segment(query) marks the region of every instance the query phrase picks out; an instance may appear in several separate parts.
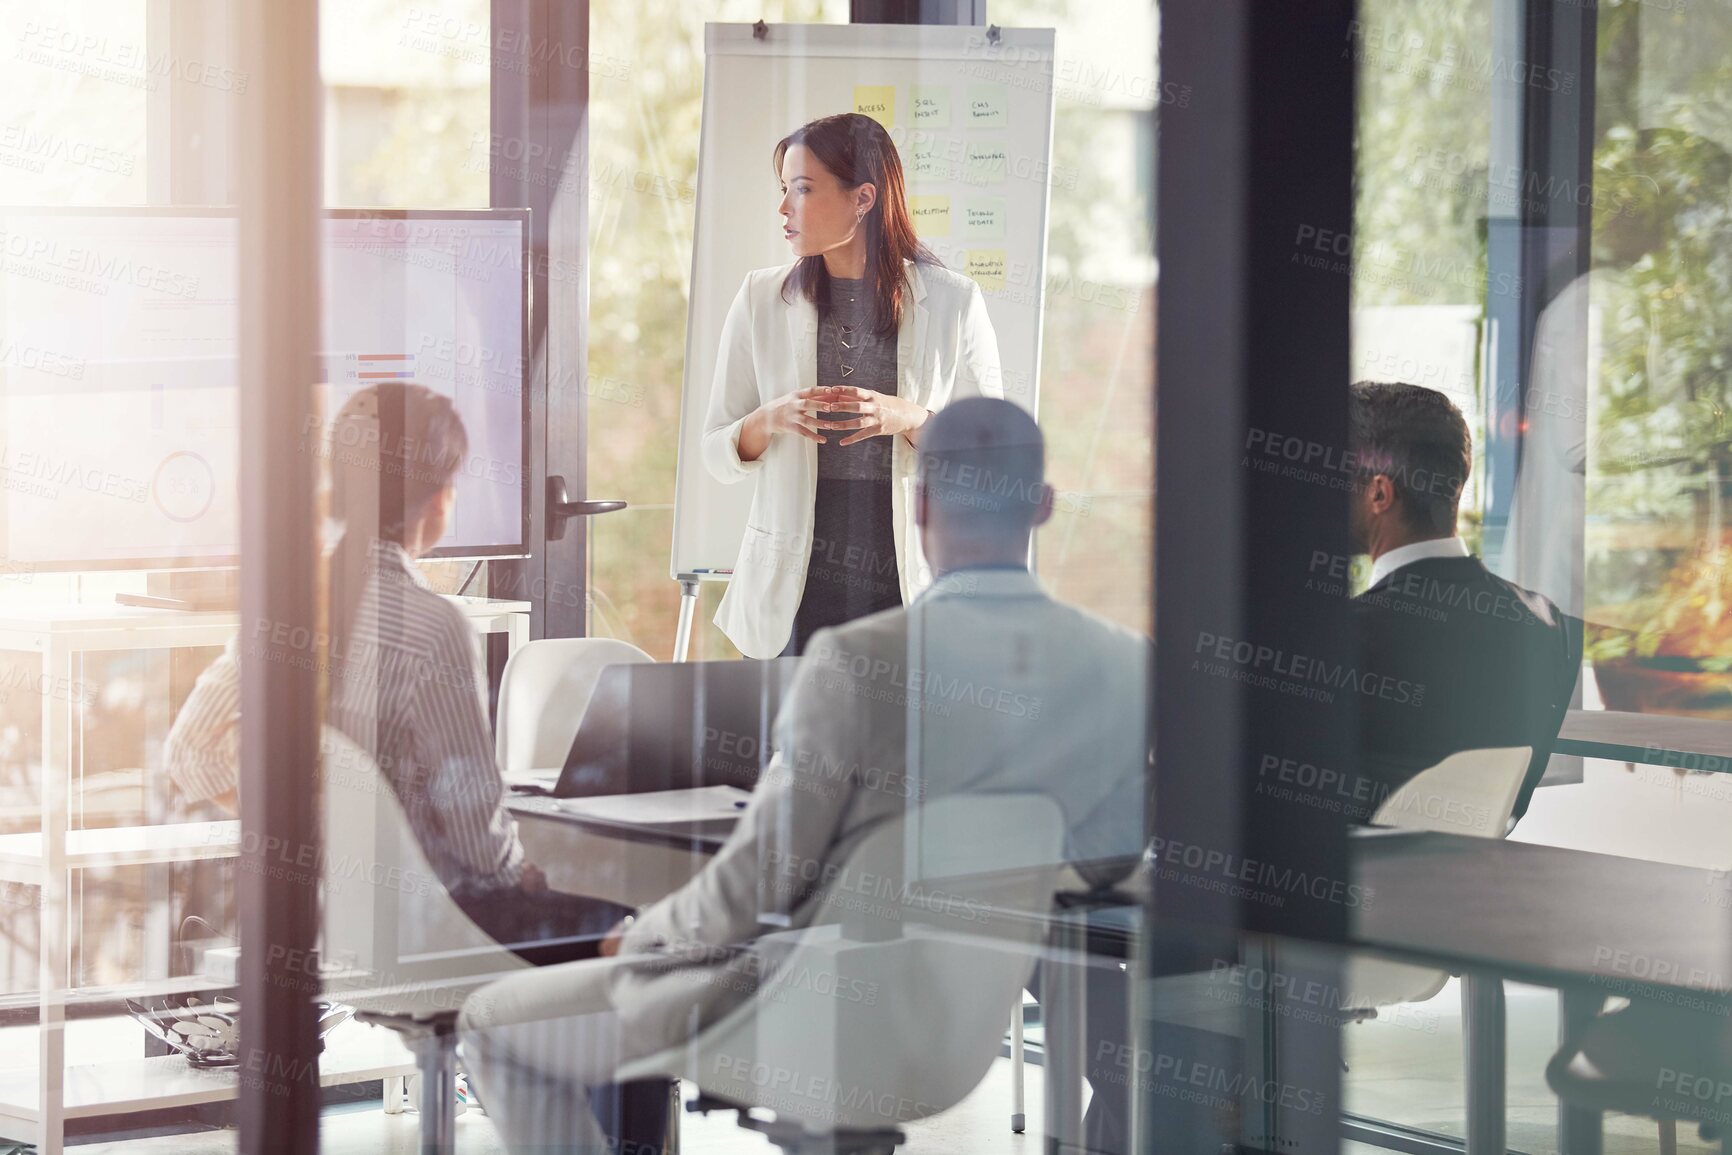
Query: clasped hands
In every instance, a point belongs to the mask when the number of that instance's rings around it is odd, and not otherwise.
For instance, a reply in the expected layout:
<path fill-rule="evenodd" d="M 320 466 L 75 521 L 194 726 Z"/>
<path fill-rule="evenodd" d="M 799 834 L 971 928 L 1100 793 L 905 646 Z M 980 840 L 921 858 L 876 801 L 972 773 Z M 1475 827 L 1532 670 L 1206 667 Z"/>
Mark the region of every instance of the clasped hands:
<path fill-rule="evenodd" d="M 928 410 L 904 398 L 854 386 L 830 385 L 794 391 L 766 405 L 769 428 L 773 432 L 792 432 L 821 444 L 828 443 L 824 431 L 848 433 L 837 444 L 845 446 L 876 436 L 908 435 L 912 444 L 915 433 L 931 414 Z"/>

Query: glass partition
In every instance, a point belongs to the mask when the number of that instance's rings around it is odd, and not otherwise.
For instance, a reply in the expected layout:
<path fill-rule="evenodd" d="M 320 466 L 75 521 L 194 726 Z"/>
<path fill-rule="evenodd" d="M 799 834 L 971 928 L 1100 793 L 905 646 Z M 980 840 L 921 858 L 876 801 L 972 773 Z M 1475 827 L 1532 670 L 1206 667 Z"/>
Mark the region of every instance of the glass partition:
<path fill-rule="evenodd" d="M 1355 235 L 1326 256 L 1353 276 L 1353 379 L 1420 385 L 1442 393 L 1462 415 L 1473 444 L 1457 529 L 1467 549 L 1549 619 L 1579 624 L 1581 671 L 1543 787 L 1533 768 L 1507 834 L 1514 841 L 1703 869 L 1717 866 L 1731 811 L 1724 782 L 1727 707 L 1723 388 L 1725 224 L 1732 188 L 1724 120 L 1725 51 L 1732 28 L 1723 5 L 1469 3 L 1446 7 L 1391 0 L 1362 6 L 1349 41 L 1359 75 Z M 1473 1001 L 1455 979 L 1439 995 L 1390 1007 L 1346 1031 L 1347 1104 L 1370 1137 L 1386 1124 L 1461 1137 L 1474 1125 L 1461 1108 L 1476 1062 L 1460 1063 Z M 1542 1070 L 1565 1019 L 1565 1045 L 1592 1030 L 1549 990 L 1504 982 L 1496 999 L 1507 1002 L 1511 1055 L 1528 1046 L 1542 1059 L 1508 1067 L 1509 1145 L 1527 1150 L 1569 1150 L 1558 1123 L 1560 1074 Z M 1652 1142 L 1654 1124 L 1643 1116 L 1606 1117 L 1607 1144 Z M 1685 1039 L 1720 1012 L 1703 1003 L 1701 1020 L 1679 1012 L 1669 1029 Z M 1412 1095 L 1394 1070 L 1427 1080 L 1428 1096 Z M 1364 560 L 1355 564 L 1354 589 L 1374 580 Z M 1631 994 L 1629 982 L 1607 976 L 1610 993 Z M 1452 615 L 1434 588 L 1424 605 Z"/>

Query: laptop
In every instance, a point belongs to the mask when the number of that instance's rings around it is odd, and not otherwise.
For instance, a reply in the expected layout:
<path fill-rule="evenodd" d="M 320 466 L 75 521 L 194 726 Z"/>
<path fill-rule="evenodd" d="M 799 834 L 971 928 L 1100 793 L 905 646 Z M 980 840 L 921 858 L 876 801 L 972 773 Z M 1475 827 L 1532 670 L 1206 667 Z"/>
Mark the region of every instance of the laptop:
<path fill-rule="evenodd" d="M 775 719 L 798 664 L 796 657 L 765 661 L 746 660 L 612 665 L 602 670 L 551 794 L 567 799 L 729 787 L 741 792 L 751 792 L 771 757 Z"/>

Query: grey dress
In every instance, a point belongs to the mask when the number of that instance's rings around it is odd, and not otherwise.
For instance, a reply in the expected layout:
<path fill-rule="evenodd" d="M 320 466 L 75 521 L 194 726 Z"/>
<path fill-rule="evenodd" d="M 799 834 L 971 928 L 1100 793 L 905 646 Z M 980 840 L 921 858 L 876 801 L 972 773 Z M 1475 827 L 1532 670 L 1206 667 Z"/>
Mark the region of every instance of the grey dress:
<path fill-rule="evenodd" d="M 814 504 L 814 536 L 802 598 L 786 653 L 799 654 L 816 631 L 903 604 L 894 540 L 891 482 L 892 437 L 876 436 L 846 447 L 838 444 L 848 431 L 825 431 L 826 442 L 818 447 L 818 475 Z M 819 325 L 817 341 L 817 384 L 847 384 L 891 395 L 897 394 L 897 348 L 895 332 L 880 337 L 871 331 L 872 303 L 864 281 L 830 278 L 831 309 Z"/>

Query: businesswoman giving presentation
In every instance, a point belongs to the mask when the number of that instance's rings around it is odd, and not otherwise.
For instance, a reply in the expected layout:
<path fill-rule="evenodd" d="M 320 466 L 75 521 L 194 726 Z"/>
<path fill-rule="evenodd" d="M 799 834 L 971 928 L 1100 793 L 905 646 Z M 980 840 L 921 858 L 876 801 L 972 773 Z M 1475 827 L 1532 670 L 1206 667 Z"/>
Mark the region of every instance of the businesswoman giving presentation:
<path fill-rule="evenodd" d="M 916 236 L 907 203 L 903 167 L 891 138 L 875 119 L 850 112 L 809 122 L 776 144 L 772 161 L 782 195 L 778 208 L 794 261 L 747 274 L 725 320 L 705 425 L 704 458 L 711 473 L 723 483 L 758 478 L 738 559 L 715 622 L 745 655 L 760 659 L 801 652 L 815 631 L 911 601 L 930 579 L 914 521 L 913 479 L 921 429 L 932 414 L 956 398 L 1002 395 L 997 343 L 981 291 L 970 278 L 945 268 Z"/>

